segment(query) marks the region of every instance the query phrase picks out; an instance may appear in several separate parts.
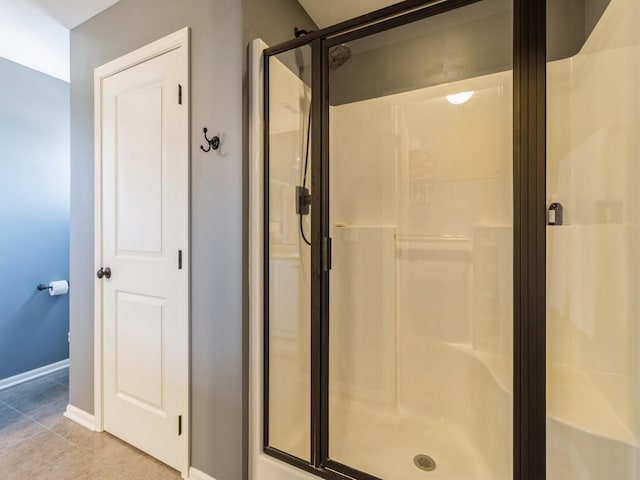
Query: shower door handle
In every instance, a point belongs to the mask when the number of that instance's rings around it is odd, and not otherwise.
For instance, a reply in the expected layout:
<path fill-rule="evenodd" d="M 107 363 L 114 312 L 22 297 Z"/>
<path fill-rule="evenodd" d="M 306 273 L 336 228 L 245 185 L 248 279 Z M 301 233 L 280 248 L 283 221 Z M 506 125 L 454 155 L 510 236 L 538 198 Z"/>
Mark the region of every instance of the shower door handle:
<path fill-rule="evenodd" d="M 332 267 L 332 240 L 329 236 L 323 239 L 323 250 L 322 254 L 323 260 L 323 270 L 326 272 L 330 271 Z"/>

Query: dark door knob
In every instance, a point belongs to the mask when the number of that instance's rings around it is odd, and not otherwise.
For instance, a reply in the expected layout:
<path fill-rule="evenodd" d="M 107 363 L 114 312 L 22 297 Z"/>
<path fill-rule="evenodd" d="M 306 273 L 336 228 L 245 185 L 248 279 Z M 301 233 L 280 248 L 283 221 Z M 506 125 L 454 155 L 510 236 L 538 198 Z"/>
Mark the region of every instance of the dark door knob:
<path fill-rule="evenodd" d="M 100 268 L 97 272 L 97 278 L 101 279 L 104 277 L 108 279 L 110 279 L 111 275 L 111 270 L 108 266 L 107 268 Z"/>

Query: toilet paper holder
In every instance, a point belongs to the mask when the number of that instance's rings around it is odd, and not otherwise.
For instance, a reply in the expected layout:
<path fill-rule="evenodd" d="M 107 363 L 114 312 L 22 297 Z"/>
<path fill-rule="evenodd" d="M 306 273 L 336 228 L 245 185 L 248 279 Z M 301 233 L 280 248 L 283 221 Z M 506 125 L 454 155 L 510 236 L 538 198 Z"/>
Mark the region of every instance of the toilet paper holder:
<path fill-rule="evenodd" d="M 49 290 L 49 295 L 53 296 L 64 295 L 69 291 L 69 280 L 63 280 L 59 281 L 52 282 L 47 285 L 43 283 L 39 283 L 36 288 L 40 291 Z M 58 285 L 59 283 L 64 284 L 61 292 Z"/>

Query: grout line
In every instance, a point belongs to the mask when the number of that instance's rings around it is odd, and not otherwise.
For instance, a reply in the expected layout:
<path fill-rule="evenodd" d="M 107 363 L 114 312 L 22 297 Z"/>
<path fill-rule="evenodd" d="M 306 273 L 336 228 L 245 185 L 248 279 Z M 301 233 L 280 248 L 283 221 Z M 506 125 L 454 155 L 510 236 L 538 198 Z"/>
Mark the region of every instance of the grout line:
<path fill-rule="evenodd" d="M 48 427 L 32 417 L 30 415 L 39 410 L 48 406 L 47 404 L 41 406 L 27 413 L 22 412 L 8 403 L 4 401 L 0 401 L 4 405 L 15 412 L 18 413 L 19 417 L 23 417 L 43 428 L 44 430 L 63 438 L 67 442 L 77 448 L 79 448 L 75 443 L 63 436 L 56 432 L 52 430 Z M 47 378 L 48 374 L 44 376 L 39 378 Z M 8 388 L 4 391 L 9 391 L 10 389 L 15 387 Z M 53 381 L 49 380 L 54 383 L 59 383 L 54 381 Z M 15 386 L 18 387 L 19 385 Z"/>
<path fill-rule="evenodd" d="M 20 420 L 25 419 L 34 424 L 35 424 L 43 429 L 42 432 L 37 432 L 30 436 L 17 441 L 12 448 L 16 447 L 32 440 L 33 436 L 37 435 L 44 432 L 51 432 L 50 429 L 29 417 L 6 402 L 0 401 L 4 405 L 11 410 L 12 410 L 18 414 L 16 420 Z"/>
<path fill-rule="evenodd" d="M 26 417 L 26 415 L 22 412 L 17 409 L 8 403 L 3 401 L 0 401 L 0 403 L 1 403 L 10 409 L 19 414 L 19 416 L 23 416 Z"/>
<path fill-rule="evenodd" d="M 54 399 L 40 405 L 35 408 L 34 408 L 27 412 L 23 411 L 16 407 L 5 401 L 3 403 L 5 404 L 12 409 L 24 416 L 28 418 L 32 419 L 31 416 L 33 413 L 49 406 L 54 402 L 58 400 L 58 398 L 54 398 Z M 66 402 L 67 404 L 68 402 L 68 398 Z"/>

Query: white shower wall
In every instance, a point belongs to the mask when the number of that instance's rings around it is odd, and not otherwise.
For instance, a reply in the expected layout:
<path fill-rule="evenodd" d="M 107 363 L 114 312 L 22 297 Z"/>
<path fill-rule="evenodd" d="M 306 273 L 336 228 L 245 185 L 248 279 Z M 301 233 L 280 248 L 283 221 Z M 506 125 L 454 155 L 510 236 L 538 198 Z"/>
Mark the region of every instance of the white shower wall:
<path fill-rule="evenodd" d="M 584 46 L 577 56 L 548 64 L 548 184 L 549 202 L 561 202 L 565 210 L 565 226 L 548 228 L 548 317 L 548 413 L 550 418 L 548 435 L 549 479 L 567 480 L 616 478 L 635 479 L 640 473 L 639 453 L 640 419 L 637 414 L 640 401 L 639 357 L 640 335 L 638 300 L 640 284 L 640 200 L 637 186 L 640 170 L 638 133 L 640 129 L 640 95 L 637 88 L 640 74 L 640 5 L 636 0 L 612 0 Z"/>
<path fill-rule="evenodd" d="M 512 299 L 512 73 L 504 72 L 454 83 L 331 107 L 330 116 L 330 210 L 334 256 L 331 278 L 330 356 L 330 386 L 332 394 L 341 393 L 342 401 L 373 406 L 415 419 L 414 430 L 428 432 L 428 421 L 435 421 L 467 439 L 492 473 L 492 478 L 508 478 L 511 470 Z M 451 105 L 444 96 L 463 91 L 474 91 L 473 98 L 463 105 Z M 348 414 L 335 420 L 336 427 L 350 420 Z M 335 434 L 329 443 L 340 444 Z M 410 462 L 412 452 L 403 452 Z"/>

